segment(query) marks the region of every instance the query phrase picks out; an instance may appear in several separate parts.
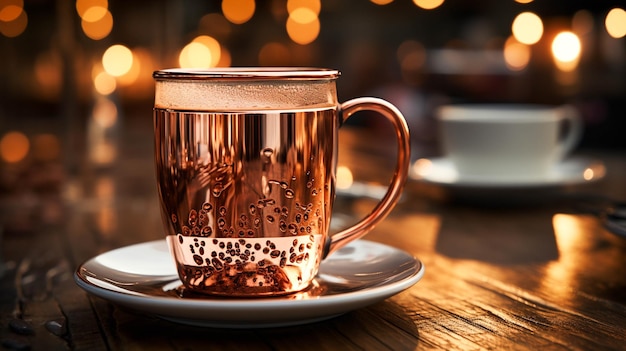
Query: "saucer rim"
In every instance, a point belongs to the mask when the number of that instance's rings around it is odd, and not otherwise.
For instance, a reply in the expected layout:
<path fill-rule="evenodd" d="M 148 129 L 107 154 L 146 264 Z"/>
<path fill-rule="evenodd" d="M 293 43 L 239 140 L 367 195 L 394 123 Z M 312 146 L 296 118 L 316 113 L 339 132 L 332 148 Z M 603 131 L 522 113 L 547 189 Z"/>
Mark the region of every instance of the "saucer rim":
<path fill-rule="evenodd" d="M 450 187 L 466 187 L 492 189 L 521 188 L 536 188 L 562 186 L 581 184 L 587 184 L 599 181 L 605 177 L 606 172 L 604 163 L 600 160 L 582 156 L 573 156 L 562 160 L 554 165 L 554 169 L 559 170 L 557 177 L 548 177 L 541 179 L 513 180 L 500 179 L 496 177 L 492 178 L 486 177 L 471 177 L 471 178 L 459 176 L 457 180 L 435 179 L 440 177 L 430 175 L 424 176 L 418 175 L 414 169 L 416 161 L 413 162 L 409 174 L 409 178 L 415 181 L 420 181 L 433 184 Z M 428 160 L 433 163 L 437 163 L 439 167 L 449 167 L 453 166 L 453 162 L 448 157 L 442 156 L 440 157 L 423 157 L 418 159 Z M 568 177 L 561 171 L 564 165 L 572 164 L 577 163 L 584 165 L 580 170 L 576 172 L 576 177 Z M 584 179 L 583 174 L 584 170 L 592 166 L 599 167 L 604 171 L 591 179 Z"/>
<path fill-rule="evenodd" d="M 311 323 L 331 318 L 372 304 L 384 300 L 409 288 L 421 280 L 425 272 L 425 267 L 422 261 L 404 250 L 369 240 L 360 239 L 346 246 L 359 242 L 392 249 L 405 254 L 414 263 L 415 271 L 406 277 L 379 285 L 331 295 L 321 295 L 311 299 L 296 300 L 276 298 L 242 298 L 224 299 L 216 298 L 184 300 L 166 296 L 151 296 L 147 294 L 138 295 L 112 290 L 89 282 L 81 271 L 87 264 L 97 264 L 97 258 L 117 249 L 104 252 L 88 259 L 78 266 L 74 273 L 74 279 L 77 285 L 87 292 L 115 304 L 166 320 L 184 324 L 205 327 L 232 328 L 262 328 L 287 326 Z M 265 311 L 269 309 L 279 309 L 279 313 L 267 322 L 255 319 L 243 320 L 236 318 L 230 318 L 224 314 L 246 310 L 253 312 Z M 160 239 L 128 245 L 120 248 L 156 244 L 166 245 L 165 239 Z M 197 318 L 198 308 L 210 312 L 206 318 Z M 288 310 L 299 311 L 294 315 L 289 316 Z M 171 276 L 171 283 L 177 280 L 178 276 Z M 324 313 L 320 311 L 330 309 L 334 312 Z M 158 312 L 149 312 L 158 306 Z"/>

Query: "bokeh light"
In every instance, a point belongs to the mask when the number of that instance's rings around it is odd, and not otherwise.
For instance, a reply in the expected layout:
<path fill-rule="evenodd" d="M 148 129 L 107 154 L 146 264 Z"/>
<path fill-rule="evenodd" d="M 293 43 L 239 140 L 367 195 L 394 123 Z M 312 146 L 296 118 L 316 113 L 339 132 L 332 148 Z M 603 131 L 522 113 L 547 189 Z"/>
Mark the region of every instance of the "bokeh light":
<path fill-rule="evenodd" d="M 320 22 L 316 13 L 308 7 L 299 7 L 289 13 L 286 25 L 286 29 L 290 39 L 296 43 L 303 45 L 309 44 L 317 39 L 320 31 Z"/>
<path fill-rule="evenodd" d="M 125 46 L 117 44 L 118 45 L 113 45 L 107 49 L 103 55 L 102 60 L 102 64 L 106 72 L 114 77 L 118 77 L 128 73 L 131 68 L 133 64 L 133 55 L 131 50 Z"/>
<path fill-rule="evenodd" d="M 321 4 L 320 0 L 287 0 L 287 10 L 289 14 L 301 8 L 310 9 L 317 17 L 321 10 Z"/>
<path fill-rule="evenodd" d="M 503 53 L 505 62 L 508 68 L 513 71 L 518 71 L 522 70 L 528 66 L 530 60 L 531 54 L 530 48 L 526 45 L 517 41 L 512 35 L 506 41 L 504 45 Z"/>
<path fill-rule="evenodd" d="M 352 171 L 347 167 L 345 166 L 339 166 L 337 167 L 336 176 L 337 181 L 336 184 L 336 188 L 339 189 L 347 189 L 351 187 L 354 181 Z"/>
<path fill-rule="evenodd" d="M 193 39 L 192 43 L 193 42 L 199 43 L 205 46 L 210 52 L 210 56 L 209 67 L 216 67 L 220 61 L 221 51 L 221 47 L 219 42 L 214 38 L 210 36 L 206 35 L 202 35 Z"/>
<path fill-rule="evenodd" d="M 93 110 L 93 119 L 96 124 L 100 128 L 104 129 L 113 127 L 117 121 L 118 115 L 118 111 L 117 107 L 114 102 L 107 98 L 101 98 L 96 101 Z"/>
<path fill-rule="evenodd" d="M 77 11 L 78 15 L 82 18 L 89 9 L 93 7 L 100 7 L 106 9 L 108 9 L 108 1 L 106 0 L 76 0 L 75 6 Z"/>
<path fill-rule="evenodd" d="M 232 23 L 237 24 L 242 24 L 250 20 L 254 14 L 256 6 L 254 0 L 223 0 L 221 5 L 224 16 L 227 19 Z"/>
<path fill-rule="evenodd" d="M 395 0 L 369 0 L 373 3 L 379 5 L 385 5 L 389 4 Z"/>
<path fill-rule="evenodd" d="M 91 22 L 96 22 L 100 20 L 107 14 L 108 10 L 106 7 L 98 6 L 94 6 L 90 7 L 85 11 L 81 17 L 84 21 Z"/>
<path fill-rule="evenodd" d="M 0 9 L 0 21 L 6 22 L 10 22 L 15 20 L 20 16 L 23 11 L 23 7 L 18 5 L 12 4 L 10 4 L 5 6 Z"/>
<path fill-rule="evenodd" d="M 512 24 L 512 33 L 516 40 L 523 44 L 530 45 L 537 43 L 541 38 L 543 34 L 543 22 L 539 16 L 531 12 L 524 12 L 517 15 Z"/>
<path fill-rule="evenodd" d="M 99 94 L 104 95 L 109 95 L 113 93 L 116 89 L 117 83 L 114 77 L 103 71 L 98 73 L 94 79 L 94 88 Z"/>
<path fill-rule="evenodd" d="M 608 13 L 605 19 L 605 26 L 608 33 L 611 37 L 618 39 L 626 36 L 626 11 L 620 8 L 612 8 Z"/>
<path fill-rule="evenodd" d="M 518 3 L 526 4 L 529 3 L 530 3 L 534 0 L 514 0 Z"/>
<path fill-rule="evenodd" d="M 573 71 L 577 66 L 582 51 L 580 39 L 573 33 L 568 31 L 564 31 L 557 34 L 552 43 L 551 48 L 555 63 L 560 70 L 565 71 Z"/>
<path fill-rule="evenodd" d="M 17 131 L 12 131 L 5 134 L 0 140 L 0 155 L 5 162 L 12 163 L 16 163 L 24 159 L 27 155 L 29 151 L 30 145 L 28 138 L 22 133 Z"/>
<path fill-rule="evenodd" d="M 212 60 L 211 53 L 209 49 L 204 45 L 200 43 L 196 42 L 191 42 L 184 47 L 181 51 L 179 57 L 179 63 L 180 67 L 185 68 L 209 68 Z"/>
<path fill-rule="evenodd" d="M 12 38 L 21 35 L 26 29 L 28 25 L 28 17 L 26 12 L 23 8 L 23 1 L 19 0 L 5 0 L 0 3 L 0 33 L 6 37 Z"/>
<path fill-rule="evenodd" d="M 86 36 L 93 40 L 100 40 L 106 38 L 112 30 L 113 26 L 113 19 L 112 15 L 108 10 L 101 7 L 92 7 L 86 12 L 87 16 L 82 17 L 81 24 L 81 28 Z"/>
<path fill-rule="evenodd" d="M 413 0 L 413 3 L 417 6 L 423 9 L 429 10 L 437 8 L 441 6 L 444 2 L 444 0 Z"/>

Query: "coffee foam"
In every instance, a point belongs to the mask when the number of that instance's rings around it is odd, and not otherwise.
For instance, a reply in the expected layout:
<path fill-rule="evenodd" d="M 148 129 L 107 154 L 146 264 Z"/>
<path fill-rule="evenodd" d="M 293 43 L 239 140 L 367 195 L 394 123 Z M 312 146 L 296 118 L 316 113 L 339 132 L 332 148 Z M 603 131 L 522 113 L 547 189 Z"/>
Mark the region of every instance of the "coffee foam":
<path fill-rule="evenodd" d="M 335 106 L 337 102 L 336 86 L 334 80 L 227 80 L 222 79 L 210 80 L 165 79 L 156 81 L 155 92 L 155 108 L 179 110 L 225 111 L 260 110 L 287 109 L 300 109 L 327 106 Z"/>

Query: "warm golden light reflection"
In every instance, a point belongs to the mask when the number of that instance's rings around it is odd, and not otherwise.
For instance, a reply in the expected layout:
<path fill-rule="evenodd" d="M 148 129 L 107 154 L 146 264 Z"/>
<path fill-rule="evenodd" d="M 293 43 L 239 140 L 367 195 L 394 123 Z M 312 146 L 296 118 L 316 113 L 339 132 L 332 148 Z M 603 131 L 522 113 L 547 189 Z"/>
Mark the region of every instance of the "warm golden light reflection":
<path fill-rule="evenodd" d="M 612 8 L 608 13 L 605 19 L 605 27 L 609 35 L 614 38 L 618 39 L 626 36 L 626 11 L 620 8 Z"/>
<path fill-rule="evenodd" d="M 337 181 L 336 184 L 336 188 L 339 189 L 348 189 L 352 185 L 354 181 L 353 179 L 353 175 L 351 171 L 348 167 L 344 166 L 338 166 L 337 168 L 336 177 Z"/>
<path fill-rule="evenodd" d="M 286 29 L 290 39 L 296 43 L 303 45 L 311 43 L 318 37 L 320 29 L 320 22 L 315 12 L 307 8 L 300 7 L 289 14 L 286 25 Z"/>
<path fill-rule="evenodd" d="M 291 62 L 291 54 L 287 46 L 281 43 L 275 42 L 269 42 L 264 45 L 259 52 L 258 59 L 260 66 L 289 66 Z"/>
<path fill-rule="evenodd" d="M 131 50 L 132 56 L 132 62 L 131 66 L 126 73 L 122 75 L 117 77 L 117 83 L 121 86 L 128 86 L 132 85 L 136 82 L 139 77 L 141 70 L 141 62 L 135 52 Z"/>
<path fill-rule="evenodd" d="M 573 70 L 577 67 L 581 52 L 581 42 L 577 35 L 568 31 L 558 33 L 552 43 L 551 47 L 556 66 L 562 71 L 568 72 Z"/>
<path fill-rule="evenodd" d="M 99 6 L 93 6 L 89 8 L 84 12 L 83 16 L 81 16 L 82 20 L 89 22 L 95 22 L 99 21 L 107 14 L 108 10 L 107 8 Z"/>
<path fill-rule="evenodd" d="M 287 10 L 289 14 L 301 8 L 308 9 L 314 13 L 317 18 L 321 10 L 321 4 L 320 0 L 287 0 Z"/>
<path fill-rule="evenodd" d="M 516 16 L 512 24 L 512 31 L 513 35 L 518 42 L 528 45 L 536 44 L 541 38 L 543 34 L 543 23 L 540 17 L 531 12 L 523 12 Z"/>
<path fill-rule="evenodd" d="M 75 6 L 77 11 L 78 15 L 82 18 L 84 15 L 90 8 L 95 7 L 99 7 L 103 8 L 108 9 L 108 1 L 106 0 L 76 0 Z"/>
<path fill-rule="evenodd" d="M 516 2 L 524 4 L 530 3 L 534 0 L 515 0 Z"/>
<path fill-rule="evenodd" d="M 413 0 L 413 3 L 419 7 L 428 10 L 434 9 L 440 6 L 444 3 L 444 0 Z"/>
<path fill-rule="evenodd" d="M 316 20 L 317 19 L 317 15 L 313 10 L 306 8 L 301 7 L 303 8 L 298 8 L 293 11 L 290 12 L 290 18 L 294 21 L 299 24 L 307 24 Z"/>
<path fill-rule="evenodd" d="M 546 265 L 545 275 L 542 279 L 542 285 L 552 295 L 554 299 L 561 300 L 570 299 L 578 288 L 575 274 L 578 270 L 581 249 L 586 245 L 583 220 L 573 215 L 557 214 L 553 216 L 552 222 L 557 248 L 559 255 L 558 260 L 550 262 Z"/>
<path fill-rule="evenodd" d="M 51 134 L 38 134 L 33 139 L 33 145 L 32 149 L 33 157 L 39 160 L 44 161 L 51 161 L 59 159 L 61 154 L 61 147 L 59 139 L 55 135 Z"/>
<path fill-rule="evenodd" d="M 590 11 L 584 10 L 578 10 L 574 15 L 572 19 L 572 30 L 579 35 L 584 35 L 589 34 L 592 32 L 594 25 L 594 20 L 593 16 Z"/>
<path fill-rule="evenodd" d="M 211 52 L 208 47 L 200 43 L 196 42 L 191 42 L 184 47 L 181 51 L 179 55 L 179 64 L 181 68 L 209 68 L 212 61 Z"/>
<path fill-rule="evenodd" d="M 424 158 L 422 158 L 415 161 L 411 169 L 412 173 L 421 178 L 422 178 L 428 175 L 432 170 L 433 164 L 431 160 Z"/>
<path fill-rule="evenodd" d="M 93 116 L 92 116 L 94 120 L 100 128 L 109 128 L 115 125 L 117 121 L 118 115 L 118 111 L 116 105 L 109 99 L 98 99 L 93 109 Z"/>
<path fill-rule="evenodd" d="M 214 38 L 210 36 L 206 35 L 202 35 L 194 38 L 192 42 L 196 42 L 206 46 L 210 53 L 210 59 L 208 67 L 216 67 L 220 61 L 221 51 L 221 47 L 219 42 Z"/>
<path fill-rule="evenodd" d="M 595 174 L 594 170 L 590 168 L 588 168 L 584 170 L 583 174 L 583 178 L 588 181 L 593 179 Z"/>
<path fill-rule="evenodd" d="M 96 75 L 94 79 L 94 87 L 97 92 L 102 95 L 109 95 L 114 92 L 117 86 L 117 83 L 114 77 L 111 76 L 107 73 L 103 71 Z"/>
<path fill-rule="evenodd" d="M 21 6 L 11 4 L 6 6 L 1 9 L 0 10 L 0 21 L 6 22 L 10 22 L 15 20 L 20 16 L 23 11 L 23 7 Z"/>
<path fill-rule="evenodd" d="M 20 35 L 24 32 L 28 25 L 28 17 L 26 12 L 21 7 L 18 15 L 12 20 L 8 21 L 0 20 L 0 33 L 6 37 L 12 38 L 16 37 Z M 5 8 L 9 7 L 10 9 L 3 16 L 8 18 L 13 17 L 15 9 L 14 6 L 16 5 L 10 5 L 3 8 L 3 13 Z"/>
<path fill-rule="evenodd" d="M 97 226 L 103 236 L 107 236 L 114 232 L 117 227 L 117 217 L 114 209 L 115 209 L 113 202 L 115 199 L 115 182 L 109 177 L 101 177 L 97 179 L 94 188 L 94 195 L 98 201 L 102 206 L 98 208 L 97 215 Z"/>
<path fill-rule="evenodd" d="M 62 61 L 60 56 L 57 52 L 51 51 L 45 51 L 47 52 L 40 53 L 35 60 L 34 71 L 39 90 L 39 92 L 44 98 L 52 100 L 57 99 L 61 90 L 62 79 L 61 75 L 62 69 Z"/>
<path fill-rule="evenodd" d="M 373 3 L 379 5 L 385 5 L 389 4 L 395 0 L 369 0 Z"/>
<path fill-rule="evenodd" d="M 87 147 L 89 160 L 94 164 L 103 165 L 111 164 L 115 159 L 117 155 L 117 146 L 113 137 L 112 133 L 118 121 L 118 111 L 117 107 L 113 101 L 106 97 L 101 96 L 96 99 L 88 125 L 88 143 Z"/>
<path fill-rule="evenodd" d="M 105 38 L 109 35 L 112 30 L 113 26 L 113 18 L 110 12 L 106 8 L 101 17 L 95 21 L 91 21 L 84 18 L 81 21 L 81 27 L 83 31 L 86 36 L 93 40 L 100 40 Z M 89 17 L 89 19 L 95 18 L 98 16 L 94 14 L 94 15 Z M 99 15 L 101 12 L 95 12 Z M 92 7 L 90 10 L 94 8 Z"/>
<path fill-rule="evenodd" d="M 513 71 L 518 71 L 522 70 L 527 67 L 529 63 L 531 55 L 530 48 L 526 45 L 519 42 L 511 35 L 506 41 L 504 45 L 503 52 L 505 62 L 508 68 Z"/>
<path fill-rule="evenodd" d="M 222 0 L 221 8 L 224 15 L 226 19 L 235 24 L 242 24 L 246 22 L 251 19 L 254 14 L 255 10 L 255 0 Z"/>
<path fill-rule="evenodd" d="M 133 62 L 133 55 L 131 50 L 123 45 L 117 44 L 109 47 L 104 53 L 102 59 L 102 64 L 105 71 L 109 74 L 115 77 L 121 76 L 127 73 L 131 69 Z"/>
<path fill-rule="evenodd" d="M 28 139 L 23 133 L 16 131 L 12 131 L 5 134 L 0 140 L 0 155 L 5 162 L 12 163 L 16 163 L 22 160 L 26 157 L 28 153 L 30 148 L 30 144 Z"/>

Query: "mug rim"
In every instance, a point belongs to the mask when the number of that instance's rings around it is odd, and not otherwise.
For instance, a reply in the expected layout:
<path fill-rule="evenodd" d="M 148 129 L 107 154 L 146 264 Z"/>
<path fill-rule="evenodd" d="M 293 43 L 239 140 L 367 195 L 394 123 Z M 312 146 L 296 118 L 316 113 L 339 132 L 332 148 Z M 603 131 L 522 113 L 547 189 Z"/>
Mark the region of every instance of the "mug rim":
<path fill-rule="evenodd" d="M 152 73 L 155 80 L 220 80 L 224 79 L 229 80 L 287 80 L 291 79 L 302 80 L 331 80 L 339 77 L 340 71 L 334 69 L 310 67 L 217 67 L 213 68 L 173 68 L 157 70 Z"/>

